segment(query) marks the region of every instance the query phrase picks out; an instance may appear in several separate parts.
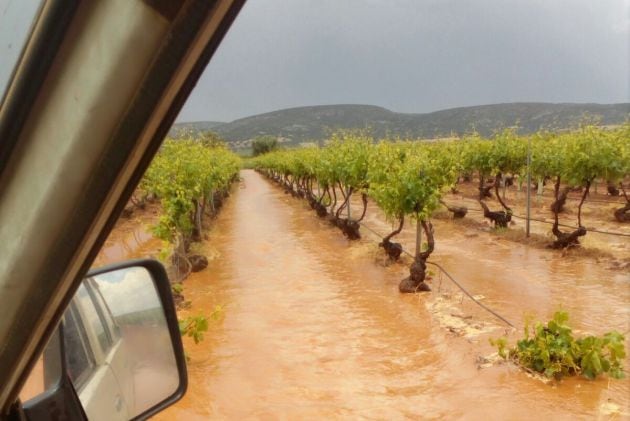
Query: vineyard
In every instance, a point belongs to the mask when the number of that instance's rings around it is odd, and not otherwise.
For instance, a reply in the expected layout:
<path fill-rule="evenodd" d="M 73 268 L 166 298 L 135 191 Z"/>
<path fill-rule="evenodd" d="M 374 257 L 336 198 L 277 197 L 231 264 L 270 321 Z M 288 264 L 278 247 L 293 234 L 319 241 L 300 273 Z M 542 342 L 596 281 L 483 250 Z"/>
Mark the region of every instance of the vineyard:
<path fill-rule="evenodd" d="M 121 219 L 98 264 L 123 258 L 158 257 L 169 267 L 191 382 L 188 396 L 166 417 L 186 419 L 193 413 L 202 417 L 246 418 L 252 406 L 234 403 L 233 391 L 238 389 L 248 401 L 276 402 L 275 412 L 284 413 L 286 400 L 307 402 L 291 412 L 296 419 L 320 416 L 322 409 L 348 403 L 352 413 L 361 413 L 367 401 L 379 403 L 384 419 L 405 414 L 480 418 L 484 414 L 524 412 L 539 404 L 544 418 L 554 419 L 563 414 L 627 414 L 629 381 L 621 379 L 628 364 L 628 224 L 628 125 L 610 131 L 590 126 L 573 133 L 539 133 L 525 138 L 507 130 L 487 139 L 476 135 L 437 142 L 391 139 L 376 140 L 362 131 L 334 133 L 324 146 L 278 150 L 242 161 L 210 136 L 166 141 L 133 196 L 131 216 Z M 532 238 L 525 241 L 524 224 L 529 154 L 532 203 Z M 445 400 L 471 403 L 457 414 L 427 398 L 438 391 Z M 391 391 L 382 396 L 372 385 L 390 384 Z M 352 378 L 370 387 L 358 391 Z M 557 388 L 541 388 L 541 382 L 557 384 Z M 474 390 L 460 385 L 475 384 Z"/>
<path fill-rule="evenodd" d="M 190 139 L 188 140 L 166 140 L 141 182 L 139 189 L 143 202 L 148 196 L 155 200 L 159 200 L 161 207 L 159 222 L 154 228 L 154 235 L 170 244 L 171 259 L 177 278 L 174 284 L 187 277 L 191 271 L 197 271 L 207 266 L 207 258 L 190 252 L 191 243 L 202 241 L 204 220 L 217 214 L 229 192 L 230 185 L 237 179 L 241 164 L 238 157 L 221 145 L 210 144 Z"/>
<path fill-rule="evenodd" d="M 401 245 L 391 240 L 402 230 L 406 217 L 417 221 L 417 242 L 409 276 L 399 284 L 400 292 L 427 291 L 426 276 L 426 262 L 436 246 L 431 217 L 440 206 L 444 206 L 457 218 L 466 217 L 468 207 L 446 204 L 443 199 L 446 193 L 453 191 L 464 181 L 478 180 L 478 202 L 485 216 L 496 228 L 507 229 L 514 215 L 505 198 L 505 190 L 511 185 L 521 191 L 527 183 L 528 168 L 533 190 L 541 192 L 546 182 L 553 185 L 554 202 L 549 209 L 555 218 L 550 230 L 555 239 L 548 246 L 562 250 L 579 245 L 579 239 L 588 233 L 582 219 L 582 208 L 596 182 L 604 184 L 610 195 L 623 197 L 626 203 L 614 211 L 613 216 L 618 223 L 630 222 L 630 200 L 627 190 L 627 179 L 630 174 L 630 123 L 614 130 L 586 126 L 575 132 L 558 134 L 542 132 L 528 137 L 519 136 L 512 130 L 506 130 L 489 139 L 474 135 L 458 140 L 435 142 L 384 139 L 378 142 L 365 134 L 345 133 L 333 135 L 325 147 L 277 151 L 255 158 L 254 166 L 293 194 L 306 199 L 319 217 L 327 218 L 350 239 L 360 239 L 360 224 L 365 216 L 368 198 L 372 198 L 389 219 L 398 221 L 398 227 L 384 238 L 380 245 L 392 259 L 397 259 L 402 251 Z M 567 194 L 572 191 L 579 192 L 576 225 L 568 231 L 560 230 L 559 215 L 567 206 Z M 351 211 L 351 199 L 354 194 L 361 197 L 362 209 Z M 494 195 L 502 208 L 491 210 L 485 200 Z"/>

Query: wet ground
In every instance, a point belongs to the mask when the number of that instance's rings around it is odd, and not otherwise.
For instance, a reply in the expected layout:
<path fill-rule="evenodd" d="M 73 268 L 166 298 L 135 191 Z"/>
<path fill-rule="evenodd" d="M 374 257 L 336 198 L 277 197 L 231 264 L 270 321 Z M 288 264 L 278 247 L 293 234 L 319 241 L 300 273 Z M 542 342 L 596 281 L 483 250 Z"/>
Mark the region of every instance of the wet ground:
<path fill-rule="evenodd" d="M 624 206 L 626 199 L 622 196 L 607 196 L 605 186 L 600 184 L 597 188 L 591 190 L 582 208 L 582 221 L 584 226 L 591 230 L 607 232 L 611 234 L 590 232 L 580 240 L 587 250 L 577 251 L 577 254 L 611 255 L 630 264 L 630 224 L 619 223 L 614 217 L 614 211 Z M 549 210 L 553 200 L 553 186 L 548 184 L 540 196 L 534 188 L 531 192 L 531 232 L 537 236 L 553 238 L 550 232 L 553 222 L 553 213 Z M 468 217 L 483 222 L 482 212 L 477 200 L 478 192 L 477 181 L 457 184 L 457 194 L 447 194 L 445 200 L 450 204 L 465 206 L 469 209 Z M 514 215 L 510 228 L 524 233 L 525 227 L 526 203 L 526 192 L 524 187 L 519 191 L 517 186 L 511 186 L 504 194 L 500 188 L 500 193 L 507 204 L 513 209 Z M 559 217 L 560 224 L 577 227 L 577 210 L 581 197 L 581 192 L 571 192 Z M 485 200 L 491 210 L 502 210 L 501 206 L 494 196 L 496 191 L 492 190 L 492 198 Z M 563 231 L 571 231 L 570 227 L 559 227 Z M 546 239 L 545 244 L 552 242 Z"/>
<path fill-rule="evenodd" d="M 211 258 L 209 267 L 185 280 L 184 292 L 192 307 L 183 314 L 211 313 L 217 304 L 223 307 L 222 318 L 212 324 L 205 340 L 198 345 L 186 342 L 190 387 L 184 399 L 161 415 L 159 419 L 426 419 L 630 419 L 630 381 L 568 379 L 560 383 L 545 384 L 508 364 L 479 368 L 479 358 L 494 352 L 487 339 L 509 333 L 512 343 L 519 336 L 527 314 L 546 319 L 558 308 L 566 309 L 576 330 L 598 334 L 614 328 L 624 333 L 630 329 L 630 275 L 588 258 L 527 246 L 485 231 L 482 227 L 435 220 L 436 250 L 433 257 L 484 303 L 518 326 L 518 332 L 508 331 L 505 325 L 463 296 L 446 278 L 435 271 L 432 293 L 418 296 L 398 294 L 398 281 L 408 273 L 405 264 L 388 264 L 376 244 L 378 238 L 362 229 L 365 238 L 356 242 L 346 241 L 338 230 L 316 216 L 305 203 L 288 195 L 253 171 L 245 170 L 241 185 L 232 192 L 201 250 Z M 135 228 L 122 230 L 102 255 L 136 258 L 159 246 L 136 224 Z M 392 226 L 372 204 L 365 222 L 379 233 L 386 233 Z M 398 239 L 411 251 L 415 240 L 413 227 L 407 226 Z M 128 250 L 120 252 L 119 240 Z"/>

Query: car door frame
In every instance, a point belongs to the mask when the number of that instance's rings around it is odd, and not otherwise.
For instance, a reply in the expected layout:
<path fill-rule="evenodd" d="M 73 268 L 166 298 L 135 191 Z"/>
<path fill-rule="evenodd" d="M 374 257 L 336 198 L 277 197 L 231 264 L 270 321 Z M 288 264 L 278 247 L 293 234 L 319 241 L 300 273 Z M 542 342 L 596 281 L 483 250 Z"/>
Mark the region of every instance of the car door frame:
<path fill-rule="evenodd" d="M 88 186 L 80 203 L 72 203 L 74 222 L 72 227 L 60 227 L 55 241 L 59 246 L 47 249 L 45 271 L 40 267 L 26 268 L 26 285 L 41 287 L 40 293 L 29 298 L 29 303 L 19 303 L 22 307 L 18 314 L 9 314 L 5 322 L 11 335 L 0 338 L 0 418 L 8 413 L 38 356 L 43 350 L 74 293 L 93 261 L 193 88 L 246 0 L 178 0 L 176 9 L 168 0 L 143 0 L 169 19 L 169 33 L 146 72 L 140 88 L 135 92 L 133 101 L 119 120 L 116 129 L 104 144 L 105 151 L 98 166 L 90 169 L 90 176 L 85 178 Z M 9 88 L 9 93 L 0 112 L 0 139 L 10 139 L 0 154 L 0 200 L 11 200 L 4 195 L 7 182 L 11 183 L 11 174 L 6 170 L 21 158 L 19 151 L 20 143 L 29 141 L 24 136 L 25 122 L 33 116 L 33 107 L 46 83 L 47 73 L 30 75 L 20 68 Z M 41 84 L 23 92 L 14 89 L 16 79 L 22 86 L 38 80 Z M 16 283 L 11 284 L 10 274 L 0 274 L 0 287 L 7 285 L 17 288 Z M 73 25 L 79 13 L 70 13 L 62 29 Z M 68 39 L 62 30 L 57 40 L 60 50 Z M 53 66 L 57 51 L 53 51 L 50 55 L 42 58 Z M 45 48 L 46 37 L 29 41 L 38 43 L 34 47 Z M 36 31 L 42 29 L 39 25 L 50 24 L 49 20 L 37 24 Z M 76 1 L 79 9 L 88 2 Z M 63 2 L 51 0 L 49 4 L 58 5 Z"/>

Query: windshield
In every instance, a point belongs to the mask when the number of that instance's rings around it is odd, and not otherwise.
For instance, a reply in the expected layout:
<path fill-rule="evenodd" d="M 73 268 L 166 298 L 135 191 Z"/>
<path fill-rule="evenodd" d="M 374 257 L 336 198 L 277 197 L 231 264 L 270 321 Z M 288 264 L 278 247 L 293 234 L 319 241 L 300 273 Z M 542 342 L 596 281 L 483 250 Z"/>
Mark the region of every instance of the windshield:
<path fill-rule="evenodd" d="M 630 415 L 630 287 L 630 51 L 629 2 L 625 0 L 482 0 L 459 2 L 443 0 L 248 0 L 120 214 L 93 266 L 103 266 L 134 258 L 157 258 L 167 268 L 188 363 L 189 388 L 186 396 L 163 414 L 163 419 L 526 419 L 617 419 Z M 141 59 L 142 47 L 116 55 L 104 55 L 101 44 L 84 37 L 85 56 L 107 83 L 95 83 L 94 101 L 80 106 L 69 100 L 67 116 L 83 124 L 75 136 L 90 145 L 106 112 L 118 124 L 109 102 L 125 83 L 134 96 L 119 99 L 120 110 L 134 103 L 144 72 L 128 73 L 131 58 Z M 100 290 L 116 323 L 147 314 L 147 286 L 136 282 L 122 288 L 116 278 L 104 278 Z M 96 29 L 104 44 L 114 35 L 127 47 L 125 33 L 109 23 Z M 74 95 L 88 92 L 71 73 L 62 81 Z M 146 36 L 130 20 L 131 38 L 140 43 Z M 143 335 L 135 335 L 139 350 L 153 350 Z M 51 118 L 50 130 L 65 127 Z M 150 316 L 141 333 L 153 329 Z"/>
<path fill-rule="evenodd" d="M 168 259 L 189 358 L 190 386 L 187 397 L 168 411 L 166 418 L 183 419 L 193 414 L 202 418 L 379 419 L 529 418 L 534 410 L 544 419 L 615 416 L 629 413 L 630 382 L 617 379 L 629 360 L 610 356 L 628 345 L 630 302 L 628 251 L 630 247 L 630 175 L 628 3 L 579 1 L 465 2 L 427 1 L 253 1 L 248 2 L 204 73 L 100 256 L 99 264 L 158 251 Z M 609 340 L 593 360 L 581 351 L 566 359 L 569 349 Z M 608 376 L 611 386 L 585 379 Z M 558 388 L 538 387 L 548 381 Z"/>
<path fill-rule="evenodd" d="M 38 0 L 0 0 L 0 57 L 3 57 L 0 61 L 0 105 L 11 81 L 13 72 L 21 56 L 24 47 L 30 35 L 31 29 L 38 14 L 42 2 Z"/>

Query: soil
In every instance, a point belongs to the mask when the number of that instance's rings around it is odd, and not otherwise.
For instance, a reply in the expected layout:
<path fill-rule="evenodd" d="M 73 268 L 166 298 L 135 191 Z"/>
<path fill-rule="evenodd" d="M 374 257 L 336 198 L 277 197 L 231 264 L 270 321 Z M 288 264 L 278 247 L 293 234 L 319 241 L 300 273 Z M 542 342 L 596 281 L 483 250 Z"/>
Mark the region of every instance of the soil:
<path fill-rule="evenodd" d="M 587 229 L 624 234 L 621 236 L 590 232 L 580 238 L 580 246 L 563 252 L 582 257 L 592 257 L 599 260 L 606 259 L 612 263 L 622 265 L 630 262 L 630 224 L 618 222 L 615 216 L 615 210 L 624 206 L 626 202 L 623 196 L 609 196 L 605 185 L 600 185 L 596 188 L 592 188 L 583 206 L 582 213 L 582 223 Z M 507 226 L 507 231 L 514 231 L 505 236 L 503 230 L 497 230 L 494 234 L 506 239 L 539 247 L 551 247 L 556 239 L 551 233 L 553 218 L 551 207 L 554 201 L 552 183 L 545 186 L 542 197 L 536 194 L 536 190 L 532 189 L 531 212 L 531 239 L 525 236 L 526 194 L 524 185 L 522 191 L 518 191 L 518 187 L 514 185 L 506 189 L 506 201 L 513 211 L 512 219 Z M 478 203 L 478 181 L 457 184 L 458 194 L 446 194 L 444 200 L 451 206 L 466 206 L 469 211 L 466 217 L 460 221 L 452 222 L 482 230 L 491 226 L 490 221 L 483 222 L 483 210 Z M 574 233 L 577 229 L 577 207 L 581 193 L 569 191 L 563 211 L 560 215 L 560 223 L 574 227 L 559 227 L 563 231 Z M 493 190 L 493 197 L 483 201 L 491 209 L 500 209 L 502 205 L 497 201 Z"/>

